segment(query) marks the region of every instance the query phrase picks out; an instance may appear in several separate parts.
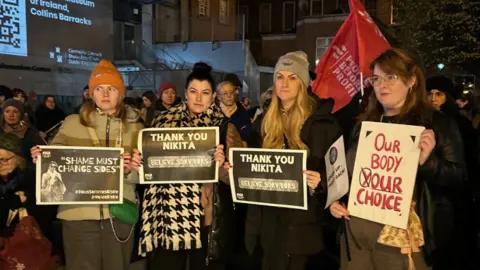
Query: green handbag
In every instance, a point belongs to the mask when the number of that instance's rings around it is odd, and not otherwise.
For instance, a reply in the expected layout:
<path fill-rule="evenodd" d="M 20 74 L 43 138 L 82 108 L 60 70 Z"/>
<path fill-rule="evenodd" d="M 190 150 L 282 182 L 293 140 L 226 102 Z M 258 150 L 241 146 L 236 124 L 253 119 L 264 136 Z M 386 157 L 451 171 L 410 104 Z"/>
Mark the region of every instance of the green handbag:
<path fill-rule="evenodd" d="M 136 224 L 139 219 L 139 212 L 138 205 L 135 203 L 131 201 L 124 198 L 122 204 L 113 204 L 109 205 L 109 207 L 110 215 L 114 218 L 127 224 L 132 225 Z"/>

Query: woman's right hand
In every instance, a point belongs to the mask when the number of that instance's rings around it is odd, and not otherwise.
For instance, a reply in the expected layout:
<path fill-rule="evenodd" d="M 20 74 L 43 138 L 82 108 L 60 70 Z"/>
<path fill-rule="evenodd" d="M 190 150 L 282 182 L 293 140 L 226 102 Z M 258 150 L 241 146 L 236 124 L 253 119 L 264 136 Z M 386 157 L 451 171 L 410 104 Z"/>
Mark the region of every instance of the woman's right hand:
<path fill-rule="evenodd" d="M 32 147 L 30 151 L 31 151 L 31 155 L 33 163 L 36 163 L 37 161 L 38 156 L 41 152 L 42 150 L 37 146 L 33 146 L 35 147 Z"/>
<path fill-rule="evenodd" d="M 349 216 L 350 214 L 345 205 L 341 204 L 337 201 L 330 206 L 330 213 L 336 218 L 344 218 L 348 220 L 350 220 Z"/>

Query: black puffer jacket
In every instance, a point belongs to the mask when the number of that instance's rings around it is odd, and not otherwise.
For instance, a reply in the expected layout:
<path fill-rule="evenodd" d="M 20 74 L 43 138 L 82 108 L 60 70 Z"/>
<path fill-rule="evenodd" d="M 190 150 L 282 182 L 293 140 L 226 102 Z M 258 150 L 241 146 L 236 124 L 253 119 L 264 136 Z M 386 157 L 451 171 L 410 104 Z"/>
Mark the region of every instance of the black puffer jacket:
<path fill-rule="evenodd" d="M 314 195 L 308 197 L 308 210 L 293 210 L 281 208 L 248 205 L 245 237 L 246 247 L 249 253 L 253 254 L 257 241 L 260 236 L 260 243 L 265 254 L 266 260 L 274 260 L 281 255 L 308 255 L 318 253 L 324 249 L 324 241 L 322 231 L 325 214 L 324 208 L 326 197 L 325 165 L 324 157 L 328 149 L 342 134 L 339 124 L 331 114 L 333 102 L 316 98 L 317 104 L 316 110 L 306 121 L 301 130 L 301 139 L 309 147 L 309 155 L 307 159 L 307 169 L 320 172 L 322 180 Z M 259 140 L 256 145 L 249 145 L 250 147 L 261 146 L 261 136 L 257 136 Z M 260 134 L 260 130 L 255 130 L 253 134 Z"/>
<path fill-rule="evenodd" d="M 400 122 L 403 124 L 423 126 L 427 129 L 431 129 L 435 132 L 436 145 L 426 162 L 418 168 L 413 200 L 417 202 L 416 207 L 416 211 L 420 218 L 423 226 L 425 245 L 423 248 L 425 257 L 427 263 L 431 264 L 432 255 L 436 247 L 435 244 L 436 237 L 435 230 L 441 229 L 434 223 L 436 215 L 441 214 L 446 223 L 453 221 L 454 217 L 447 214 L 454 212 L 454 206 L 451 199 L 460 196 L 465 183 L 466 175 L 462 141 L 457 125 L 447 116 L 440 112 L 434 111 L 427 111 L 425 112 L 412 114 L 407 120 Z M 349 175 L 353 171 L 357 149 L 360 129 L 359 123 L 355 128 L 347 155 L 347 166 L 349 170 Z M 398 123 L 396 117 L 384 117 L 382 122 L 393 123 Z"/>

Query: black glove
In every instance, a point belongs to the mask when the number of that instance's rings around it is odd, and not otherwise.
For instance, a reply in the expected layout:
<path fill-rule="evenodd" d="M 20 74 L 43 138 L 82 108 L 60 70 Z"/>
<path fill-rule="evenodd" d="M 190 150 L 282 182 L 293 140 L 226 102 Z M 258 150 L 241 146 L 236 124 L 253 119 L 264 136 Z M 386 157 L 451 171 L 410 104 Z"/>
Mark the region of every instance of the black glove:
<path fill-rule="evenodd" d="M 24 205 L 21 201 L 19 196 L 15 194 L 10 194 L 6 196 L 5 201 L 7 205 L 7 207 L 11 210 L 15 210 L 25 206 Z"/>

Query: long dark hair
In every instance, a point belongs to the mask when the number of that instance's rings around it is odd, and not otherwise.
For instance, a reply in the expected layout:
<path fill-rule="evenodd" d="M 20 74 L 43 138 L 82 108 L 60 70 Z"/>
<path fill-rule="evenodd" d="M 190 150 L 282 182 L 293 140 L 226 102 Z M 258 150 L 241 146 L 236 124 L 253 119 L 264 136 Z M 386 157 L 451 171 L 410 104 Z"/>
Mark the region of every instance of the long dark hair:
<path fill-rule="evenodd" d="M 213 78 L 211 74 L 212 68 L 211 66 L 203 62 L 198 62 L 194 64 L 193 71 L 192 71 L 187 78 L 185 86 L 185 89 L 189 89 L 188 88 L 190 84 L 193 80 L 204 81 L 208 81 L 211 86 L 211 88 L 214 93 L 215 89 L 215 86 L 214 88 L 215 83 Z"/>
<path fill-rule="evenodd" d="M 153 119 L 155 117 L 156 105 L 157 98 L 153 91 L 147 91 L 142 94 L 142 98 L 145 97 L 151 102 L 150 108 L 149 106 L 147 109 L 147 110 L 145 122 L 144 124 L 149 127 L 150 126 Z"/>
<path fill-rule="evenodd" d="M 370 68 L 372 71 L 377 64 L 384 72 L 397 75 L 405 83 L 415 77 L 415 82 L 408 94 L 405 102 L 402 108 L 398 119 L 399 123 L 405 123 L 408 119 L 411 113 L 422 115 L 427 112 L 433 110 L 429 101 L 428 102 L 424 73 L 420 67 L 408 53 L 401 49 L 395 48 L 390 48 L 379 56 L 371 63 Z M 383 107 L 377 99 L 373 90 L 370 95 L 367 107 L 364 113 L 359 116 L 360 121 L 379 121 L 384 111 Z"/>

